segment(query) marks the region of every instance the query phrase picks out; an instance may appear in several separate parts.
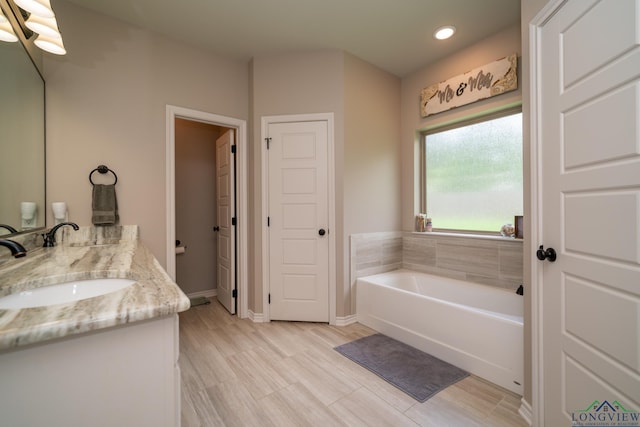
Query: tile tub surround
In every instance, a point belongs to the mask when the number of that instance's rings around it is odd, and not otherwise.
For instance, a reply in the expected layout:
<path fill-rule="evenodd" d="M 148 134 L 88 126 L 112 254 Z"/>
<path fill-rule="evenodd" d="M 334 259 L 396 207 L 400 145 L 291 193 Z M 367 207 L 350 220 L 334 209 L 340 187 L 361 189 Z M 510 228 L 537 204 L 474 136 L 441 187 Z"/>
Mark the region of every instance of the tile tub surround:
<path fill-rule="evenodd" d="M 433 232 L 431 233 L 405 233 L 403 240 L 403 249 L 402 260 L 403 268 L 454 278 L 471 282 L 515 290 L 523 283 L 523 240 L 496 236 L 473 236 Z"/>
<path fill-rule="evenodd" d="M 354 234 L 350 236 L 350 254 L 351 276 L 354 280 L 358 277 L 391 271 L 402 267 L 402 256 L 403 236 L 403 232 L 381 232 L 375 233 Z"/>
<path fill-rule="evenodd" d="M 425 233 L 409 232 L 382 232 L 357 234 L 351 236 L 351 269 L 350 280 L 353 288 L 356 278 L 403 268 L 487 285 L 516 290 L 523 280 L 523 240 L 491 236 L 474 236 L 461 234 L 434 232 Z"/>
<path fill-rule="evenodd" d="M 135 284 L 122 290 L 101 296 L 74 302 L 43 307 L 14 310 L 0 310 L 0 351 L 6 350 L 68 336 L 160 317 L 184 311 L 190 307 L 190 301 L 171 279 L 146 247 L 137 240 L 137 227 L 123 228 L 125 238 L 118 238 L 116 243 L 109 243 L 104 240 L 76 240 L 73 246 L 67 246 L 63 238 L 60 245 L 53 248 L 41 248 L 30 251 L 26 257 L 12 260 L 0 265 L 0 296 L 30 288 L 51 285 L 68 281 L 96 278 L 128 278 L 136 280 Z M 83 228 L 79 232 L 93 237 L 97 233 Z"/>

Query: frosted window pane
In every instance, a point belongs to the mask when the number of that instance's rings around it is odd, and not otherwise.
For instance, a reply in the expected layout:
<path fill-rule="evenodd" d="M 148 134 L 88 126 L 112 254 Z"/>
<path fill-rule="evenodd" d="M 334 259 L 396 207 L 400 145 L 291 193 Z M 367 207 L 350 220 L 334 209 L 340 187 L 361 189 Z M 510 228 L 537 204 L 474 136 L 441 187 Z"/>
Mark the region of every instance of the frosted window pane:
<path fill-rule="evenodd" d="M 500 118 L 426 136 L 426 199 L 427 215 L 432 218 L 434 228 L 486 231 L 499 232 L 502 225 L 506 223 L 513 223 L 514 215 L 523 215 L 522 139 L 522 113 Z"/>

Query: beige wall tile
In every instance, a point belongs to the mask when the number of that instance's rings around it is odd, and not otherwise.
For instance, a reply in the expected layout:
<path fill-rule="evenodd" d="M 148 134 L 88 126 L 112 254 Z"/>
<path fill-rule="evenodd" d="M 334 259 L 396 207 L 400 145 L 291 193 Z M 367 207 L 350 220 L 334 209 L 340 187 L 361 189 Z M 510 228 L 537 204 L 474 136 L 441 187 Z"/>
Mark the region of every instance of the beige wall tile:
<path fill-rule="evenodd" d="M 394 233 L 367 233 L 351 236 L 351 284 L 353 293 L 356 278 L 402 268 L 514 290 L 522 283 L 523 271 L 523 240 L 494 238 L 496 237 L 478 238 L 461 235 L 447 235 L 439 233 L 407 233 L 402 234 Z"/>
<path fill-rule="evenodd" d="M 493 248 L 483 247 L 485 245 L 465 245 L 446 243 L 439 241 L 437 247 L 437 266 L 440 268 L 480 275 L 487 277 L 493 277 L 498 278 L 498 247 Z"/>

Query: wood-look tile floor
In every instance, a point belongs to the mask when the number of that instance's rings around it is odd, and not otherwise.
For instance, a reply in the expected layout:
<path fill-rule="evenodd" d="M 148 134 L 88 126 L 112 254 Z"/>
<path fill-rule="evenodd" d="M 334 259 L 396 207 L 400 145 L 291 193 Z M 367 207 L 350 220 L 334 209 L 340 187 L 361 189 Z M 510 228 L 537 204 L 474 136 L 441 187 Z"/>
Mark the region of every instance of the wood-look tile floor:
<path fill-rule="evenodd" d="M 358 324 L 342 327 L 314 323 L 286 322 L 257 323 L 229 315 L 217 301 L 213 300 L 211 304 L 194 307 L 180 314 L 180 363 L 182 382 L 182 427 L 237 426 L 401 426 L 474 427 L 527 426 L 517 413 L 521 397 L 472 375 L 446 389 L 421 404 L 372 373 L 333 350 L 335 346 L 375 333 L 371 328 Z"/>

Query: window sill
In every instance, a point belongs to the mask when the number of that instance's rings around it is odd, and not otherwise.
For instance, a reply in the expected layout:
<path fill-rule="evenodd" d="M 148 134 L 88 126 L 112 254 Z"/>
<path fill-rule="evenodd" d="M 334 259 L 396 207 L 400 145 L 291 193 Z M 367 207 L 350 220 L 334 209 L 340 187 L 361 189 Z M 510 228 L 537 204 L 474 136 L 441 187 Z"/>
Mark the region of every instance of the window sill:
<path fill-rule="evenodd" d="M 506 237 L 498 235 L 482 234 L 465 233 L 451 232 L 435 231 L 429 232 L 418 232 L 414 231 L 410 234 L 417 235 L 431 235 L 436 236 L 455 237 L 477 239 L 483 240 L 502 241 L 506 241 L 523 242 L 523 239 L 520 238 Z"/>

